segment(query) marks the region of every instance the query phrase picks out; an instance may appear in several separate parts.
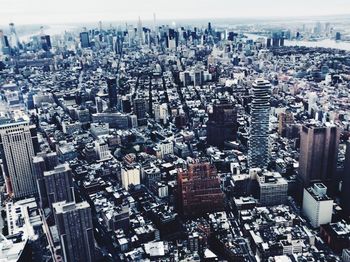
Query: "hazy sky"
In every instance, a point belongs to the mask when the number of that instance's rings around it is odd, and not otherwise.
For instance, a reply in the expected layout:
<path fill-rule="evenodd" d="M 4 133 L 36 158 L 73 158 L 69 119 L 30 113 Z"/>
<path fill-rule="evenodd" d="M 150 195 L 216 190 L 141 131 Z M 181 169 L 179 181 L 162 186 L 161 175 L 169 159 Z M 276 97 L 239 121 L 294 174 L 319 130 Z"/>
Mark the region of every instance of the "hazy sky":
<path fill-rule="evenodd" d="M 272 17 L 309 16 L 343 14 L 350 14 L 350 0 L 0 0 L 0 24 L 7 24 L 11 22 L 18 24 L 59 23 L 106 21 L 137 20 L 138 15 L 145 20 L 152 19 L 154 13 L 156 13 L 158 19 L 203 18 L 211 18 Z"/>

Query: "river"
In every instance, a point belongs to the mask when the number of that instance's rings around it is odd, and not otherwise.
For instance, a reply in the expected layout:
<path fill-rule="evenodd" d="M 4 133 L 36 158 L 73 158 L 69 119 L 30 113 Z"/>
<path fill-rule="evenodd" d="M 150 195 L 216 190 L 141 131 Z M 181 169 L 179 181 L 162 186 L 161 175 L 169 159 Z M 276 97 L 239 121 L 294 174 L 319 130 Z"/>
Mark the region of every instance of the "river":
<path fill-rule="evenodd" d="M 325 40 L 316 41 L 312 41 L 292 40 L 294 41 L 289 40 L 285 40 L 285 46 L 297 46 L 314 47 L 331 48 L 343 50 L 350 51 L 350 42 L 337 41 L 330 39 L 323 39 Z M 250 39 L 255 40 L 259 38 L 266 38 L 264 39 L 268 38 L 263 36 L 252 34 L 246 33 L 248 34 L 243 34 L 245 35 Z"/>

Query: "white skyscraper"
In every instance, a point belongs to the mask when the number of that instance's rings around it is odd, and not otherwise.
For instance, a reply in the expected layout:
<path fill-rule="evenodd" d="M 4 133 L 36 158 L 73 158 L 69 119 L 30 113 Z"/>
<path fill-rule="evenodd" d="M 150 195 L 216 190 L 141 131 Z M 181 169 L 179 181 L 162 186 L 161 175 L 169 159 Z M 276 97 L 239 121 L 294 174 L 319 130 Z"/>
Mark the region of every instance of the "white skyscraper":
<path fill-rule="evenodd" d="M 32 157 L 35 156 L 35 152 L 33 142 L 33 138 L 35 129 L 27 122 L 23 121 L 23 122 L 10 123 L 4 124 L 0 126 L 0 148 L 4 166 L 5 179 L 7 182 L 7 192 L 15 198 L 19 198 L 31 195 L 37 193 L 37 187 L 33 170 Z"/>

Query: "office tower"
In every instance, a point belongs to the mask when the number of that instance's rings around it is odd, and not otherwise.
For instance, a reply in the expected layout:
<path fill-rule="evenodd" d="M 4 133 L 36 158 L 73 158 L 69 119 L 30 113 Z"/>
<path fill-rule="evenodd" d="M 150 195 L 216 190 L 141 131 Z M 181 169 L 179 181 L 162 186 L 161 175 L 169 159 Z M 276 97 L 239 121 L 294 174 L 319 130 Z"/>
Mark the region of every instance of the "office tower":
<path fill-rule="evenodd" d="M 15 49 L 20 48 L 21 45 L 15 28 L 14 23 L 10 23 L 9 25 L 10 29 L 10 44 L 11 42 L 10 46 Z"/>
<path fill-rule="evenodd" d="M 178 207 L 180 212 L 185 216 L 196 216 L 206 214 L 204 213 L 219 211 L 223 210 L 224 204 L 224 196 L 221 190 L 219 177 L 218 177 L 216 168 L 208 162 L 196 162 L 188 165 L 187 170 L 179 169 L 178 178 Z"/>
<path fill-rule="evenodd" d="M 47 171 L 54 169 L 54 167 L 58 165 L 58 157 L 56 153 L 55 152 L 43 153 L 45 152 L 41 152 L 34 156 L 32 160 L 33 164 L 33 168 L 38 190 L 40 200 L 40 204 L 41 208 L 48 207 L 48 202 L 47 195 L 44 178 L 44 172 Z"/>
<path fill-rule="evenodd" d="M 141 19 L 139 16 L 137 26 L 137 31 L 138 41 L 139 45 L 142 45 L 143 43 L 143 31 Z"/>
<path fill-rule="evenodd" d="M 168 48 L 172 50 L 176 50 L 176 49 L 178 45 L 178 32 L 173 29 L 169 29 L 168 33 L 167 46 Z"/>
<path fill-rule="evenodd" d="M 267 46 L 267 48 L 271 48 L 271 38 L 267 38 L 266 48 Z"/>
<path fill-rule="evenodd" d="M 226 100 L 216 101 L 213 107 L 213 111 L 209 115 L 209 119 L 206 124 L 207 126 L 207 144 L 219 147 L 223 147 L 225 141 L 235 140 L 237 137 L 237 131 L 238 127 L 237 120 L 237 111 L 235 106 L 233 103 Z"/>
<path fill-rule="evenodd" d="M 80 35 L 80 39 L 81 47 L 84 48 L 90 47 L 89 33 L 87 32 L 81 32 Z"/>
<path fill-rule="evenodd" d="M 124 41 L 122 36 L 118 35 L 115 40 L 115 45 L 114 43 L 115 50 L 117 54 L 121 54 L 122 53 L 123 45 L 123 41 Z"/>
<path fill-rule="evenodd" d="M 340 41 L 341 39 L 341 33 L 340 32 L 336 32 L 335 39 L 336 41 Z"/>
<path fill-rule="evenodd" d="M 340 135 L 340 129 L 335 126 L 327 126 L 315 124 L 307 124 L 302 127 L 300 135 L 300 145 L 299 168 L 298 174 L 304 185 L 308 187 L 310 183 L 319 181 L 330 182 L 334 176 L 336 171 L 338 150 Z"/>
<path fill-rule="evenodd" d="M 272 47 L 279 47 L 280 43 L 280 34 L 278 32 L 274 32 L 272 35 Z"/>
<path fill-rule="evenodd" d="M 268 135 L 269 127 L 270 102 L 269 102 L 271 90 L 271 85 L 268 81 L 261 79 L 257 79 L 253 84 L 253 97 L 251 105 L 250 135 L 249 139 L 249 143 L 248 162 L 249 168 L 266 168 L 268 164 L 269 160 L 269 154 L 268 150 L 269 144 L 269 139 Z"/>
<path fill-rule="evenodd" d="M 310 224 L 315 228 L 319 227 L 321 225 L 330 223 L 332 219 L 333 207 L 333 200 L 327 196 L 327 187 L 321 183 L 317 183 L 312 186 L 308 187 L 304 189 L 303 200 L 303 205 L 302 210 L 304 214 L 309 220 Z"/>
<path fill-rule="evenodd" d="M 138 122 L 138 125 L 141 126 L 147 124 L 146 114 L 147 110 L 147 100 L 143 98 L 138 98 L 134 99 L 134 105 L 133 110 L 135 115 L 136 114 Z"/>
<path fill-rule="evenodd" d="M 280 47 L 284 47 L 285 43 L 285 38 L 281 37 L 283 38 L 280 38 Z"/>
<path fill-rule="evenodd" d="M 287 132 L 287 128 L 291 126 L 290 125 L 294 123 L 294 118 L 293 113 L 289 110 L 287 108 L 286 112 L 283 112 L 279 114 L 278 119 L 279 123 L 278 128 L 278 133 L 281 135 L 279 136 L 285 137 Z"/>
<path fill-rule="evenodd" d="M 108 91 L 109 99 L 109 106 L 111 109 L 116 108 L 117 104 L 117 79 L 114 77 L 108 77 L 107 80 Z"/>
<path fill-rule="evenodd" d="M 211 22 L 208 22 L 208 33 L 211 34 L 212 34 L 212 27 Z"/>
<path fill-rule="evenodd" d="M 264 206 L 269 205 L 279 205 L 287 203 L 288 193 L 288 184 L 286 180 L 277 172 L 271 173 L 273 172 L 262 172 L 257 174 L 257 178 L 259 191 L 259 198 L 260 204 Z"/>
<path fill-rule="evenodd" d="M 62 164 L 57 166 L 52 170 L 44 172 L 44 180 L 48 202 L 48 207 L 52 207 L 53 203 L 64 201 L 71 202 L 75 201 L 73 181 L 72 177 L 71 170 L 68 164 Z"/>
<path fill-rule="evenodd" d="M 0 53 L 4 53 L 6 47 L 8 47 L 8 43 L 6 43 L 5 36 L 3 32 L 4 31 L 0 29 Z"/>
<path fill-rule="evenodd" d="M 0 148 L 4 166 L 5 177 L 5 181 L 7 181 L 7 192 L 15 198 L 19 198 L 29 196 L 37 193 L 37 189 L 35 177 L 33 170 L 32 158 L 38 150 L 36 131 L 35 126 L 30 125 L 29 122 L 23 121 L 12 123 L 7 123 L 0 126 Z"/>
<path fill-rule="evenodd" d="M 103 29 L 102 28 L 102 21 L 100 21 L 98 22 L 99 28 L 99 32 L 101 33 Z"/>
<path fill-rule="evenodd" d="M 95 250 L 91 209 L 87 202 L 76 203 L 63 201 L 64 202 L 58 202 L 53 204 L 54 215 L 62 250 L 63 258 L 64 262 L 91 262 L 95 261 Z"/>
<path fill-rule="evenodd" d="M 157 33 L 157 28 L 156 15 L 157 14 L 153 13 L 153 29 L 154 33 Z"/>
<path fill-rule="evenodd" d="M 347 141 L 346 146 L 346 150 L 344 166 L 343 177 L 342 184 L 341 197 L 341 201 L 343 209 L 349 216 L 350 214 L 350 141 Z"/>
<path fill-rule="evenodd" d="M 48 51 L 52 48 L 50 36 L 48 35 L 44 35 L 40 37 L 41 41 L 41 46 L 44 51 Z"/>

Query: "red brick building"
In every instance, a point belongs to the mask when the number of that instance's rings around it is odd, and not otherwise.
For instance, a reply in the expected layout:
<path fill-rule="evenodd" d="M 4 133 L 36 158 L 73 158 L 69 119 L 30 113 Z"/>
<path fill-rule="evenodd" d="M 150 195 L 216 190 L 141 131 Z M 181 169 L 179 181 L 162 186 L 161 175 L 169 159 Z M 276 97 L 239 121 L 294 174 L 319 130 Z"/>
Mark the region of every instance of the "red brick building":
<path fill-rule="evenodd" d="M 220 181 L 215 167 L 207 162 L 200 162 L 188 165 L 187 170 L 179 169 L 178 180 L 178 207 L 180 212 L 185 216 L 199 216 L 209 212 L 223 211 L 224 205 L 224 195 L 220 187 Z"/>

